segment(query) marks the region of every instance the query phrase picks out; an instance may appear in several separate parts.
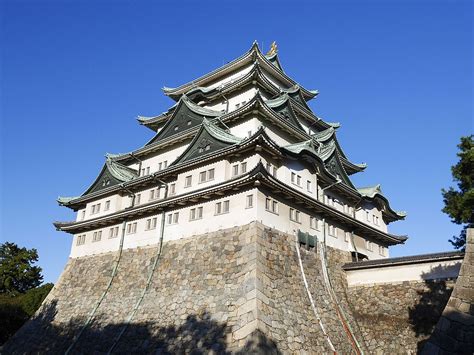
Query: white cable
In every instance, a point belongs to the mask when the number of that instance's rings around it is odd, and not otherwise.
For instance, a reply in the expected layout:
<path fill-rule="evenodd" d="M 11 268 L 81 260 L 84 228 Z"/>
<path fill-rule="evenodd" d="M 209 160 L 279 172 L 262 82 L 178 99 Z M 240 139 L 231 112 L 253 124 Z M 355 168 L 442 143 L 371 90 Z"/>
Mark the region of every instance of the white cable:
<path fill-rule="evenodd" d="M 323 324 L 316 307 L 313 298 L 309 289 L 308 283 L 305 275 L 301 257 L 299 248 L 299 244 L 297 235 L 295 232 L 295 241 L 296 241 L 295 245 L 298 257 L 299 264 L 301 273 L 305 288 L 309 298 L 311 305 L 313 311 L 320 327 L 328 343 L 331 350 L 331 351 L 335 353 L 336 351 L 330 339 L 328 334 L 327 334 Z"/>

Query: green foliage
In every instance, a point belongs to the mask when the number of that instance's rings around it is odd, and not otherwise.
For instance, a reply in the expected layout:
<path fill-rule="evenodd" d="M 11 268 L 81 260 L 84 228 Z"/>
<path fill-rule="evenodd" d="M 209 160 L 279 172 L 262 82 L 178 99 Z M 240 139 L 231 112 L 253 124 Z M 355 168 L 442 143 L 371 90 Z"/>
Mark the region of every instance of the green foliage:
<path fill-rule="evenodd" d="M 465 247 L 466 235 L 467 224 L 473 223 L 474 200 L 474 189 L 473 185 L 474 179 L 474 144 L 473 135 L 461 137 L 461 143 L 458 145 L 459 151 L 457 155 L 460 159 L 458 163 L 451 168 L 453 179 L 457 184 L 457 188 L 450 187 L 448 190 L 442 189 L 442 193 L 445 206 L 442 211 L 450 216 L 453 223 L 460 224 L 465 224 L 459 236 L 454 236 L 450 241 L 457 250 Z"/>
<path fill-rule="evenodd" d="M 25 292 L 40 285 L 43 279 L 40 267 L 31 265 L 38 260 L 38 254 L 36 249 L 19 248 L 15 243 L 6 242 L 0 245 L 0 294 L 5 294 L 14 295 Z"/>
<path fill-rule="evenodd" d="M 0 344 L 2 344 L 12 336 L 36 311 L 39 307 L 54 285 L 51 282 L 46 284 L 29 290 L 25 293 L 14 296 L 5 293 L 0 295 Z"/>

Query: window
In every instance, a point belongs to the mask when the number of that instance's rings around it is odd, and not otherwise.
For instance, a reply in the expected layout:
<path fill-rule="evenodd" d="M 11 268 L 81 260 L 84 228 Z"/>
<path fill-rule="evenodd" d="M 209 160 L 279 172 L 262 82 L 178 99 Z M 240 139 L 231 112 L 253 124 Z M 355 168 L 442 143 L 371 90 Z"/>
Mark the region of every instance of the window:
<path fill-rule="evenodd" d="M 81 245 L 85 244 L 85 240 L 86 236 L 85 234 L 81 235 L 78 235 L 76 241 L 76 245 Z"/>
<path fill-rule="evenodd" d="M 308 192 L 312 192 L 312 182 L 309 180 L 307 180 L 307 190 Z"/>
<path fill-rule="evenodd" d="M 278 214 L 278 202 L 270 198 L 266 198 L 266 201 L 265 206 L 266 210 L 273 213 Z"/>
<path fill-rule="evenodd" d="M 301 186 L 301 176 L 296 174 L 297 173 L 291 172 L 291 183 L 295 184 L 299 186 Z"/>
<path fill-rule="evenodd" d="M 192 176 L 190 175 L 191 176 L 186 176 L 185 179 L 185 187 L 190 187 L 192 183 Z"/>
<path fill-rule="evenodd" d="M 101 206 L 100 202 L 99 204 L 92 205 L 91 208 L 91 214 L 95 214 L 100 212 L 100 204 Z"/>
<path fill-rule="evenodd" d="M 370 221 L 370 212 L 369 211 L 365 211 L 366 213 L 366 220 L 369 221 Z"/>
<path fill-rule="evenodd" d="M 82 213 L 81 220 L 84 220 L 85 218 L 86 210 L 83 210 Z"/>
<path fill-rule="evenodd" d="M 150 167 L 147 167 L 146 170 L 146 175 L 149 175 L 150 173 Z"/>
<path fill-rule="evenodd" d="M 150 190 L 150 193 L 149 200 L 153 200 L 159 198 L 159 190 L 160 192 L 159 188 L 155 189 Z"/>
<path fill-rule="evenodd" d="M 137 194 L 135 198 L 135 205 L 140 205 L 141 199 L 141 194 Z"/>
<path fill-rule="evenodd" d="M 174 183 L 170 184 L 169 189 L 170 191 L 169 190 L 169 195 L 172 196 L 176 194 L 176 185 L 177 184 Z"/>
<path fill-rule="evenodd" d="M 194 208 L 190 209 L 190 219 L 191 221 L 195 220 L 202 219 L 203 213 L 203 207 L 196 207 L 198 208 Z"/>
<path fill-rule="evenodd" d="M 140 176 L 144 176 L 145 174 L 145 169 L 143 168 L 142 167 Z"/>
<path fill-rule="evenodd" d="M 113 227 L 109 229 L 109 238 L 114 238 L 118 236 L 119 229 L 118 225 L 117 227 Z"/>
<path fill-rule="evenodd" d="M 104 211 L 108 211 L 110 208 L 110 200 L 108 200 L 105 202 Z"/>
<path fill-rule="evenodd" d="M 230 204 L 229 200 L 226 200 L 222 202 L 217 202 L 215 206 L 215 213 L 216 215 L 228 213 Z"/>
<path fill-rule="evenodd" d="M 235 108 L 238 109 L 240 107 L 240 103 L 236 103 L 238 104 L 235 104 Z"/>
<path fill-rule="evenodd" d="M 157 219 L 155 216 L 154 218 L 150 218 L 146 220 L 146 230 L 149 230 L 156 229 L 157 223 Z"/>
<path fill-rule="evenodd" d="M 373 251 L 373 243 L 370 241 L 366 240 L 366 249 L 369 251 Z"/>
<path fill-rule="evenodd" d="M 101 240 L 102 232 L 103 231 L 96 231 L 94 232 L 93 233 L 93 240 L 91 241 L 96 242 L 97 242 Z"/>
<path fill-rule="evenodd" d="M 212 169 L 210 169 L 208 170 L 207 179 L 208 181 L 213 180 L 214 180 L 215 170 L 213 167 Z"/>
<path fill-rule="evenodd" d="M 345 242 L 349 242 L 351 238 L 351 232 L 345 232 L 344 238 Z"/>
<path fill-rule="evenodd" d="M 179 220 L 179 212 L 174 212 L 176 213 L 172 213 L 168 214 L 168 224 L 177 224 Z"/>
<path fill-rule="evenodd" d="M 232 176 L 237 176 L 239 173 L 239 168 L 238 164 L 234 165 L 233 164 L 232 171 Z"/>
<path fill-rule="evenodd" d="M 242 162 L 241 165 L 241 174 L 243 174 L 247 172 L 247 162 Z"/>
<path fill-rule="evenodd" d="M 374 215 L 373 216 L 373 223 L 378 226 L 379 224 L 379 217 Z"/>
<path fill-rule="evenodd" d="M 319 220 L 315 217 L 310 217 L 310 228 L 317 230 L 319 230 Z"/>
<path fill-rule="evenodd" d="M 132 222 L 134 223 L 129 223 L 127 226 L 127 234 L 132 234 L 136 233 L 137 227 L 137 222 Z"/>
<path fill-rule="evenodd" d="M 246 198 L 246 208 L 252 208 L 253 206 L 253 195 L 247 195 Z"/>
<path fill-rule="evenodd" d="M 164 169 L 166 169 L 168 164 L 167 160 L 166 159 L 163 163 L 164 167 Z"/>
<path fill-rule="evenodd" d="M 291 220 L 295 222 L 301 223 L 301 218 L 300 211 L 296 210 L 297 209 L 290 208 L 290 220 Z"/>
<path fill-rule="evenodd" d="M 214 180 L 215 173 L 215 169 L 213 168 L 206 171 L 201 171 L 199 174 L 199 183 L 201 183 L 209 181 Z"/>
<path fill-rule="evenodd" d="M 252 131 L 248 131 L 247 134 L 248 137 L 250 138 L 252 135 Z"/>
<path fill-rule="evenodd" d="M 329 235 L 334 237 L 336 236 L 335 233 L 335 227 L 332 225 L 328 224 L 328 233 Z"/>
<path fill-rule="evenodd" d="M 385 256 L 385 248 L 383 246 L 379 245 L 379 255 L 384 256 Z"/>
<path fill-rule="evenodd" d="M 162 169 L 162 162 L 159 162 L 158 165 L 158 171 L 161 171 Z"/>

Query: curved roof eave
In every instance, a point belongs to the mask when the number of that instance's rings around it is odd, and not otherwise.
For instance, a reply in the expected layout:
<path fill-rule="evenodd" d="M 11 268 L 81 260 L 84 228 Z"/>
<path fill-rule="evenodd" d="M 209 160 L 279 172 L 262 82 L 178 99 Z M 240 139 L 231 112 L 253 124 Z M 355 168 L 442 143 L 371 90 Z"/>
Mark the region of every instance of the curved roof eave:
<path fill-rule="evenodd" d="M 274 75 L 285 81 L 291 85 L 296 85 L 297 83 L 271 62 L 260 50 L 256 41 L 255 41 L 249 51 L 248 51 L 241 56 L 218 68 L 192 81 L 175 88 L 163 87 L 164 94 L 176 100 L 177 100 L 179 96 L 190 90 L 191 87 L 206 86 L 204 85 L 223 74 L 239 68 L 249 63 L 257 58 L 261 60 L 263 65 L 270 69 Z M 315 91 L 310 91 L 302 87 L 301 88 L 302 94 L 309 99 L 313 98 L 315 95 Z"/>

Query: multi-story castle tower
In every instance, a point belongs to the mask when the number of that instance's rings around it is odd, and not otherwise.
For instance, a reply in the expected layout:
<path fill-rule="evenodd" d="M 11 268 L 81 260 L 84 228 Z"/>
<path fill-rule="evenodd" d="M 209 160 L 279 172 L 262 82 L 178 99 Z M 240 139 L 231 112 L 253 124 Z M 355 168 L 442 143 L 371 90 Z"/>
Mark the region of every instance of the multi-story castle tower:
<path fill-rule="evenodd" d="M 277 56 L 276 45 L 264 56 L 255 43 L 247 53 L 222 67 L 178 88 L 165 88 L 165 94 L 178 102 L 167 111 L 156 117 L 139 117 L 139 122 L 157 134 L 142 147 L 128 154 L 107 155 L 105 164 L 94 182 L 80 197 L 59 199 L 60 204 L 77 211 L 76 222 L 55 222 L 56 228 L 74 235 L 71 256 L 60 278 L 35 316 L 1 349 L 5 354 L 44 353 L 114 353 L 193 354 L 306 353 L 310 354 L 413 353 L 426 341 L 448 299 L 463 256 L 458 252 L 395 258 L 388 258 L 388 247 L 407 240 L 387 233 L 387 224 L 405 216 L 391 209 L 379 186 L 356 189 L 349 176 L 365 169 L 365 165 L 351 163 L 336 139 L 338 124 L 326 122 L 315 115 L 306 103 L 318 94 L 303 88 L 285 74 Z M 472 291 L 468 270 L 473 261 L 467 257 L 458 287 L 448 305 L 428 346 L 451 350 L 472 348 L 465 334 L 472 334 Z M 466 255 L 474 242 L 471 234 Z M 450 337 L 457 333 L 456 342 Z"/>
<path fill-rule="evenodd" d="M 80 197 L 60 198 L 59 203 L 78 212 L 75 222 L 55 222 L 57 229 L 74 235 L 71 258 L 155 244 L 215 231 L 255 221 L 284 232 L 300 231 L 322 240 L 329 246 L 352 253 L 355 258 L 377 259 L 387 257 L 389 246 L 405 242 L 406 238 L 389 234 L 387 228 L 388 223 L 405 218 L 404 214 L 393 210 L 381 192 L 380 185 L 357 189 L 351 182 L 350 175 L 363 171 L 367 166 L 351 162 L 340 146 L 336 137 L 339 124 L 326 122 L 313 113 L 306 102 L 317 96 L 318 92 L 308 90 L 298 84 L 282 70 L 275 43 L 265 56 L 255 42 L 247 53 L 212 72 L 176 88 L 164 88 L 165 94 L 177 102 L 169 110 L 155 117 L 138 117 L 139 123 L 156 132 L 155 136 L 141 148 L 127 154 L 107 155 L 105 163 L 97 178 Z"/>

